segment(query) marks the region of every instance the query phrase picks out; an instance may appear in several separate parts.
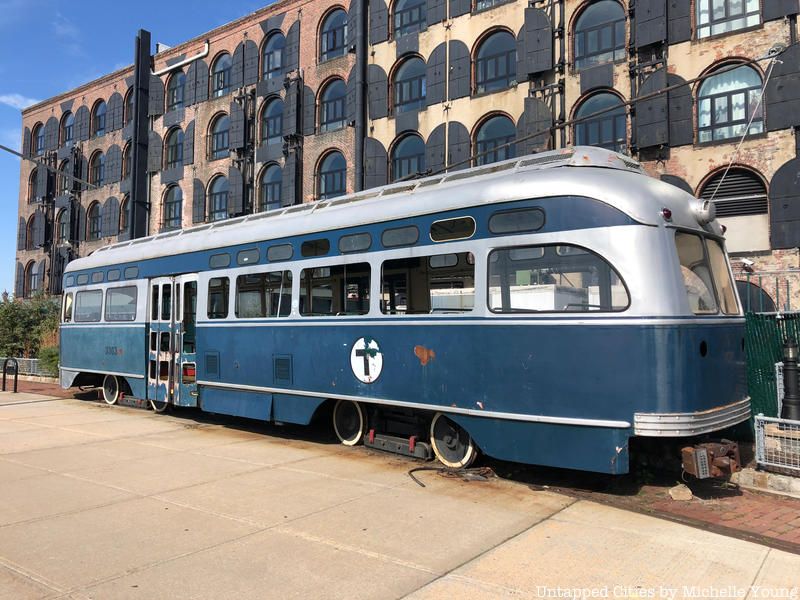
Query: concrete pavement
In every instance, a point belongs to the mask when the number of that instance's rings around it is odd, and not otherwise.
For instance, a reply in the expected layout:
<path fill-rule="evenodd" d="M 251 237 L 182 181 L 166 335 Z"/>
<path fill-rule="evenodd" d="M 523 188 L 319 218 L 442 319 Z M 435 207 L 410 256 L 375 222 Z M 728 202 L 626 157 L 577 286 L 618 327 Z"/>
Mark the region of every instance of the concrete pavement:
<path fill-rule="evenodd" d="M 406 474 L 419 463 L 358 448 L 350 449 L 319 439 L 243 421 L 216 424 L 194 414 L 172 416 L 75 400 L 43 400 L 42 396 L 0 394 L 0 599 L 53 598 L 410 598 L 597 597 L 720 597 L 783 597 L 800 599 L 800 556 L 657 519 L 500 480 L 464 481 L 424 472 L 417 475 L 428 485 L 421 489 Z"/>

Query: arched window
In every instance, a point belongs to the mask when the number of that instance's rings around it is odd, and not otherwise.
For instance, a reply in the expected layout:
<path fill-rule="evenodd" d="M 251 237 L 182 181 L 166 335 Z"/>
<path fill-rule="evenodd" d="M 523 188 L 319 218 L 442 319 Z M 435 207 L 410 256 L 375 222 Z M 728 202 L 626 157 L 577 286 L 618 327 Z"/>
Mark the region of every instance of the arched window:
<path fill-rule="evenodd" d="M 70 227 L 69 214 L 66 209 L 62 209 L 58 214 L 57 219 L 56 239 L 58 244 L 64 244 L 68 242 L 70 237 L 69 232 Z"/>
<path fill-rule="evenodd" d="M 164 197 L 163 210 L 163 230 L 173 230 L 180 229 L 182 225 L 182 208 L 183 196 L 181 188 L 177 185 L 171 185 L 168 189 Z"/>
<path fill-rule="evenodd" d="M 760 13 L 759 0 L 696 0 L 696 13 L 697 37 L 702 38 L 714 35 L 718 35 L 742 29 L 759 25 L 760 21 Z"/>
<path fill-rule="evenodd" d="M 31 135 L 32 147 L 35 156 L 40 156 L 44 153 L 45 143 L 45 136 L 44 127 L 41 123 L 37 123 L 33 128 Z"/>
<path fill-rule="evenodd" d="M 27 221 L 26 232 L 26 250 L 35 250 L 35 215 L 31 215 Z"/>
<path fill-rule="evenodd" d="M 124 101 L 124 121 L 126 126 L 133 122 L 134 116 L 134 99 L 133 88 L 128 88 Z"/>
<path fill-rule="evenodd" d="M 181 129 L 177 127 L 168 132 L 165 143 L 165 169 L 171 169 L 183 166 L 183 156 L 184 134 Z"/>
<path fill-rule="evenodd" d="M 261 144 L 281 143 L 283 140 L 283 124 L 284 102 L 279 98 L 274 98 L 267 101 L 262 111 L 261 118 Z"/>
<path fill-rule="evenodd" d="M 125 179 L 129 178 L 131 174 L 131 145 L 129 141 L 125 146 L 123 150 L 122 161 L 122 178 Z"/>
<path fill-rule="evenodd" d="M 182 71 L 178 71 L 170 77 L 167 88 L 167 111 L 177 110 L 184 106 L 185 75 Z"/>
<path fill-rule="evenodd" d="M 267 79 L 281 76 L 284 71 L 284 60 L 283 56 L 286 43 L 286 39 L 282 32 L 275 32 L 268 37 L 262 49 L 262 79 Z"/>
<path fill-rule="evenodd" d="M 335 79 L 328 84 L 324 89 L 321 95 L 320 108 L 320 131 L 325 132 L 339 129 L 345 127 L 345 109 L 346 87 L 344 81 L 340 79 Z"/>
<path fill-rule="evenodd" d="M 404 61 L 396 71 L 393 83 L 393 97 L 395 113 L 421 109 L 425 106 L 426 90 L 426 65 L 421 58 L 414 56 Z"/>
<path fill-rule="evenodd" d="M 87 239 L 90 241 L 95 241 L 100 239 L 102 234 L 102 223 L 101 208 L 99 203 L 96 202 L 92 204 L 87 212 Z"/>
<path fill-rule="evenodd" d="M 328 14 L 325 18 L 320 33 L 320 58 L 322 62 L 345 54 L 346 49 L 347 27 L 347 15 L 345 11 L 341 9 L 335 9 Z"/>
<path fill-rule="evenodd" d="M 228 196 L 229 188 L 228 179 L 224 176 L 217 176 L 212 182 L 209 191 L 209 221 L 220 221 L 228 218 Z"/>
<path fill-rule="evenodd" d="M 260 211 L 274 210 L 281 208 L 282 184 L 282 170 L 277 164 L 271 164 L 264 169 L 261 176 L 260 191 Z"/>
<path fill-rule="evenodd" d="M 31 173 L 28 180 L 27 199 L 28 203 L 32 203 L 36 200 L 37 196 L 38 174 L 38 168 L 34 168 Z"/>
<path fill-rule="evenodd" d="M 621 100 L 616 95 L 606 92 L 602 92 L 586 98 L 576 112 L 575 119 L 582 119 L 602 110 L 608 110 L 594 117 L 587 118 L 575 124 L 575 144 L 597 146 L 620 152 L 626 148 L 626 112 Z M 615 106 L 619 107 L 612 110 Z"/>
<path fill-rule="evenodd" d="M 61 145 L 66 145 L 70 143 L 74 140 L 74 124 L 75 118 L 73 112 L 68 112 L 62 117 L 61 126 L 61 132 L 60 139 Z"/>
<path fill-rule="evenodd" d="M 89 167 L 90 183 L 99 187 L 104 185 L 105 175 L 105 157 L 103 153 L 98 151 L 91 158 Z"/>
<path fill-rule="evenodd" d="M 425 145 L 421 137 L 416 134 L 410 134 L 403 137 L 397 142 L 392 150 L 391 159 L 391 180 L 396 181 L 425 171 Z"/>
<path fill-rule="evenodd" d="M 105 134 L 106 126 L 106 109 L 107 111 L 106 102 L 101 100 L 94 105 L 91 122 L 92 126 L 92 135 L 99 138 Z"/>
<path fill-rule="evenodd" d="M 624 60 L 626 56 L 625 51 L 625 14 L 621 5 L 615 0 L 600 0 L 589 5 L 581 14 L 575 23 L 574 39 L 575 61 L 575 68 L 580 70 L 589 67 L 605 63 Z"/>
<path fill-rule="evenodd" d="M 212 66 L 211 89 L 211 97 L 216 98 L 227 95 L 230 91 L 231 79 L 231 58 L 229 54 L 223 52 L 215 61 Z"/>
<path fill-rule="evenodd" d="M 35 262 L 31 261 L 27 265 L 25 269 L 25 275 L 23 297 L 30 298 L 38 291 L 40 283 L 38 276 L 37 266 Z"/>
<path fill-rule="evenodd" d="M 124 233 L 128 232 L 130 221 L 130 204 L 129 197 L 127 194 L 123 199 L 120 209 L 120 233 Z"/>
<path fill-rule="evenodd" d="M 397 0 L 393 6 L 393 14 L 392 23 L 394 36 L 397 37 L 426 29 L 427 5 L 425 0 Z"/>
<path fill-rule="evenodd" d="M 230 121 L 228 115 L 222 113 L 215 118 L 212 122 L 209 151 L 209 156 L 210 160 L 214 160 L 229 157 L 230 153 L 229 148 L 229 137 Z"/>
<path fill-rule="evenodd" d="M 513 35 L 506 31 L 497 31 L 484 39 L 480 44 L 476 52 L 475 65 L 476 93 L 482 93 L 505 89 L 509 87 L 516 78 L 516 41 Z"/>
<path fill-rule="evenodd" d="M 511 119 L 503 115 L 495 115 L 483 122 L 479 127 L 475 135 L 476 165 L 483 165 L 512 158 L 516 155 L 514 142 L 516 138 L 516 127 Z"/>
<path fill-rule="evenodd" d="M 710 201 L 713 196 L 717 217 L 745 216 L 749 215 L 768 214 L 768 197 L 764 182 L 757 174 L 749 170 L 740 168 L 731 168 L 727 172 L 721 171 L 709 178 L 700 191 L 699 198 Z"/>
<path fill-rule="evenodd" d="M 342 154 L 336 150 L 326 155 L 320 164 L 318 174 L 318 196 L 320 200 L 330 199 L 346 193 L 346 162 Z"/>
<path fill-rule="evenodd" d="M 57 195 L 65 195 L 69 193 L 72 187 L 72 180 L 69 171 L 69 161 L 63 161 L 59 167 L 57 182 Z"/>
<path fill-rule="evenodd" d="M 701 85 L 698 92 L 698 141 L 704 143 L 742 137 L 749 122 L 753 118 L 748 134 L 764 133 L 763 112 L 763 104 L 759 104 L 762 82 L 760 74 L 751 66 L 743 65 L 732 70 L 709 77 Z"/>

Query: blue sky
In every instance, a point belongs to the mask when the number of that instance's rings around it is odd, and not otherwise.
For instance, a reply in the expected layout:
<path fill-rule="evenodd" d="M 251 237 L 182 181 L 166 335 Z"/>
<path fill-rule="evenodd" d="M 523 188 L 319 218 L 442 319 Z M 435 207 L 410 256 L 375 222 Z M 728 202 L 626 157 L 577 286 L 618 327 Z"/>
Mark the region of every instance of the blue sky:
<path fill-rule="evenodd" d="M 221 2 L 217 0 L 137 0 L 128 3 L 88 0 L 0 0 L 0 130 L 0 144 L 19 149 L 21 142 L 21 110 L 32 103 L 51 97 L 132 63 L 135 37 L 139 28 L 151 31 L 153 42 L 175 45 L 254 11 L 271 2 Z M 19 194 L 19 159 L 0 151 L 0 200 L 9 210 L 6 218 L 0 219 L 0 290 L 13 291 L 16 244 L 17 207 Z"/>

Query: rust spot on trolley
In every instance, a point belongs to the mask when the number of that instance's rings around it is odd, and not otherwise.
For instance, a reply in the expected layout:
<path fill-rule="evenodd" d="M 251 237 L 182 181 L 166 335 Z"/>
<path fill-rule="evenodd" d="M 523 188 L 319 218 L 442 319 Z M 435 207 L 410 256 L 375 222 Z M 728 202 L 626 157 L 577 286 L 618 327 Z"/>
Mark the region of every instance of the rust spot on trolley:
<path fill-rule="evenodd" d="M 419 345 L 414 347 L 414 353 L 420 362 L 423 367 L 428 365 L 427 364 L 431 361 L 435 359 L 436 355 L 434 350 Z"/>

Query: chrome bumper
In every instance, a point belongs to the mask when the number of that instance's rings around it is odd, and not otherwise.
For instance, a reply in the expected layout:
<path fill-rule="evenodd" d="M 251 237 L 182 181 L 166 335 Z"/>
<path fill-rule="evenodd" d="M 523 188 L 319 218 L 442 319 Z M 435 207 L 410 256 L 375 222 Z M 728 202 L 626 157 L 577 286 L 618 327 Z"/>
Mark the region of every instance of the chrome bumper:
<path fill-rule="evenodd" d="M 634 413 L 634 435 L 646 437 L 685 437 L 703 434 L 723 429 L 747 420 L 751 416 L 750 397 L 743 400 L 727 405 L 700 412 L 688 413 Z"/>

